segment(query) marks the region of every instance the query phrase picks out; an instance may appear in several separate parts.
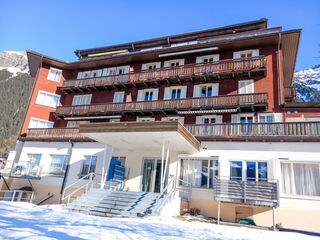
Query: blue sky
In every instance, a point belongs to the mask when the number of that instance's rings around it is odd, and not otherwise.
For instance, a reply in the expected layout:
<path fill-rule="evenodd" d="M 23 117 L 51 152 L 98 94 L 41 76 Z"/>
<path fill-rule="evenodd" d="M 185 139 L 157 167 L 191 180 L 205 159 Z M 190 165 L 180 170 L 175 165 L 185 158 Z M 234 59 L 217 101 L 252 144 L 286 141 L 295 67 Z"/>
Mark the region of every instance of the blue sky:
<path fill-rule="evenodd" d="M 77 59 L 73 50 L 104 46 L 186 32 L 205 29 L 255 20 L 265 17 L 269 19 L 269 27 L 282 26 L 286 30 L 299 28 L 303 29 L 296 69 L 304 69 L 320 63 L 320 0 L 293 0 L 277 1 L 269 0 L 260 2 L 256 1 L 242 0 L 214 1 L 196 0 L 192 1 L 186 0 L 139 1 L 75 0 L 36 1 L 30 0 L 0 0 L 0 52 L 7 50 L 22 50 L 31 49 L 49 56 L 73 62 Z"/>

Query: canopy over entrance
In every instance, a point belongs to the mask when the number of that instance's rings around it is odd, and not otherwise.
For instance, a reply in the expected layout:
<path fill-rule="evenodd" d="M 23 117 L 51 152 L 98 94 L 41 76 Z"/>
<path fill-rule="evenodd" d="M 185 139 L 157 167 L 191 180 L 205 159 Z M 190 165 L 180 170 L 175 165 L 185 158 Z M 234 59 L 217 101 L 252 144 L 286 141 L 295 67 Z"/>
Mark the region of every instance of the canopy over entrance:
<path fill-rule="evenodd" d="M 177 121 L 163 121 L 159 122 L 124 122 L 100 123 L 80 124 L 80 134 L 93 139 L 101 143 L 109 145 L 115 148 L 127 150 L 159 150 L 164 143 L 169 144 L 172 151 L 176 151 L 180 153 L 186 153 L 190 154 L 199 152 L 200 148 L 200 143 L 182 124 Z"/>

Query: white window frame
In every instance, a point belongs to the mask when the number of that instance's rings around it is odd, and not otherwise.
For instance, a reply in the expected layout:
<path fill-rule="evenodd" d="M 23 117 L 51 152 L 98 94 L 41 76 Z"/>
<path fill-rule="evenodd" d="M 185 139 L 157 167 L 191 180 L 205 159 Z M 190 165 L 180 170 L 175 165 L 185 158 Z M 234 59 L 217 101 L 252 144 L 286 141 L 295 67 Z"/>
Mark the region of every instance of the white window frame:
<path fill-rule="evenodd" d="M 182 124 L 184 124 L 184 117 L 182 116 L 170 116 L 166 117 L 163 117 L 162 116 L 161 121 L 173 121 L 177 120 Z"/>
<path fill-rule="evenodd" d="M 238 83 L 238 94 L 253 94 L 254 92 L 254 80 L 250 79 L 251 80 L 239 80 Z M 245 82 L 245 86 L 241 86 L 241 84 L 244 84 Z M 250 92 L 250 87 L 252 87 L 251 91 Z"/>
<path fill-rule="evenodd" d="M 251 49 L 247 50 L 239 51 L 233 53 L 233 58 L 235 59 L 244 58 L 248 58 L 248 53 L 251 53 L 251 57 L 256 57 L 260 55 L 259 50 L 260 49 Z M 241 57 L 242 53 L 243 54 L 247 55 L 245 57 Z"/>
<path fill-rule="evenodd" d="M 151 101 L 155 101 L 158 100 L 158 96 L 159 90 L 158 88 L 149 88 L 147 89 L 142 89 L 138 90 L 137 102 L 138 101 L 146 101 L 145 98 L 146 96 L 146 92 L 152 92 L 152 99 Z M 146 100 L 148 101 L 150 101 L 150 100 Z"/>
<path fill-rule="evenodd" d="M 206 63 L 217 61 L 219 61 L 219 54 L 214 54 L 210 55 L 200 56 L 196 57 L 196 63 Z M 212 61 L 209 60 L 212 59 Z M 205 61 L 206 59 L 206 62 Z"/>
<path fill-rule="evenodd" d="M 237 162 L 242 162 L 242 181 L 247 181 L 247 162 L 255 162 L 256 164 L 256 174 L 255 172 L 256 177 L 255 181 L 257 182 L 259 181 L 258 168 L 258 163 L 260 162 L 267 163 L 267 178 L 266 180 L 270 179 L 270 175 L 272 172 L 270 168 L 271 164 L 269 160 L 254 160 L 256 159 L 251 160 L 245 159 L 246 160 L 236 159 L 229 159 L 229 177 L 231 177 L 230 173 L 231 163 L 232 162 L 236 161 Z"/>
<path fill-rule="evenodd" d="M 60 95 L 49 92 L 43 91 L 44 90 L 39 90 L 38 93 L 36 100 L 35 104 L 36 103 L 38 105 L 54 108 L 56 108 L 59 104 L 61 96 Z M 44 100 L 47 96 L 47 98 L 53 97 L 53 98 L 57 97 L 58 99 L 57 104 L 54 106 L 49 104 L 41 103 L 41 99 L 42 100 L 40 96 L 43 95 L 44 95 L 43 98 Z"/>
<path fill-rule="evenodd" d="M 95 157 L 96 159 L 95 167 L 93 172 L 91 173 L 95 173 L 99 159 L 97 155 L 86 155 L 85 154 L 84 159 L 82 163 L 81 171 L 80 172 L 80 176 L 84 176 L 89 174 L 90 173 L 90 169 L 91 167 L 93 158 Z M 88 169 L 87 173 L 84 173 L 83 170 L 85 163 L 87 157 L 90 157 L 90 164 L 87 165 L 89 166 Z"/>
<path fill-rule="evenodd" d="M 120 118 L 112 118 L 108 120 L 110 121 L 108 122 L 120 122 Z"/>
<path fill-rule="evenodd" d="M 32 121 L 36 121 L 41 122 L 48 124 L 52 125 L 51 126 L 46 128 L 53 128 L 54 122 L 50 121 L 49 121 L 42 119 L 31 117 L 28 127 L 29 128 L 40 128 L 38 127 L 31 127 Z"/>
<path fill-rule="evenodd" d="M 59 174 L 63 173 L 64 174 L 66 170 L 67 169 L 65 169 L 68 163 L 70 155 L 69 157 L 69 155 L 59 154 L 50 154 L 50 161 L 51 159 L 49 166 L 48 164 L 47 172 L 50 174 L 54 175 L 58 175 L 60 176 Z M 61 168 L 61 172 L 56 172 L 51 170 L 55 169 L 52 167 L 52 157 L 55 156 L 63 156 L 64 158 L 63 166 Z M 63 176 L 62 174 L 61 176 Z"/>
<path fill-rule="evenodd" d="M 142 64 L 141 70 L 152 70 L 157 69 L 161 67 L 161 62 L 150 62 L 152 63 L 148 63 Z"/>
<path fill-rule="evenodd" d="M 75 95 L 73 96 L 72 105 L 75 106 L 80 105 L 90 105 L 91 103 L 92 98 L 92 94 L 87 94 L 83 95 Z M 84 104 L 82 104 L 82 102 L 81 103 L 81 104 L 78 103 L 80 102 L 78 101 L 85 101 L 80 99 L 85 98 L 87 98 L 87 96 L 89 100 Z"/>
<path fill-rule="evenodd" d="M 67 124 L 67 126 L 65 127 L 70 128 L 78 128 L 80 124 L 86 124 L 91 122 L 89 121 L 68 121 Z"/>
<path fill-rule="evenodd" d="M 164 67 L 175 67 L 184 65 L 185 61 L 185 59 L 176 59 L 172 60 L 169 60 L 164 62 Z M 171 66 L 173 62 L 174 66 Z M 177 64 L 178 62 L 178 66 Z"/>
<path fill-rule="evenodd" d="M 114 103 L 120 103 L 124 102 L 125 92 L 123 91 L 119 91 L 121 92 L 114 92 L 113 104 Z"/>
<path fill-rule="evenodd" d="M 155 121 L 155 118 L 153 117 L 140 117 L 138 116 L 136 120 L 138 122 L 151 122 Z"/>
<path fill-rule="evenodd" d="M 51 67 L 50 68 L 48 73 L 47 80 L 48 80 L 56 82 L 60 82 L 62 74 L 62 70 L 60 69 L 55 68 Z M 58 80 L 57 77 L 57 73 L 58 75 Z"/>

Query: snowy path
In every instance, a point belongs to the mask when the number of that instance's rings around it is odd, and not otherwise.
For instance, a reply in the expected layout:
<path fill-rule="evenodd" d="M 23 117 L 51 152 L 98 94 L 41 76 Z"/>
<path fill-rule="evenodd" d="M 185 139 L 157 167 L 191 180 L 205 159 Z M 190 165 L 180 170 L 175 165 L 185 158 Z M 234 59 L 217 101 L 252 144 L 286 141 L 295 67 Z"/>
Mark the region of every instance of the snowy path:
<path fill-rule="evenodd" d="M 248 239 L 256 239 L 260 240 L 267 239 L 271 239 L 292 240 L 297 239 L 309 240 L 318 238 L 295 233 L 276 232 L 250 229 L 243 227 L 217 226 L 219 225 L 196 222 L 188 222 L 170 218 L 129 219 L 114 219 L 89 216 L 76 213 L 72 213 L 61 210 L 60 206 L 48 206 L 36 207 L 35 205 L 24 203 L 18 203 L 0 202 L 0 239 L 6 240 L 13 239 L 28 239 L 32 240 L 55 239 L 60 239 L 64 240 L 73 239 L 106 239 L 110 240 L 115 239 L 151 239 L 155 240 L 160 239 L 194 239 L 198 240 L 207 239 L 215 240 Z"/>

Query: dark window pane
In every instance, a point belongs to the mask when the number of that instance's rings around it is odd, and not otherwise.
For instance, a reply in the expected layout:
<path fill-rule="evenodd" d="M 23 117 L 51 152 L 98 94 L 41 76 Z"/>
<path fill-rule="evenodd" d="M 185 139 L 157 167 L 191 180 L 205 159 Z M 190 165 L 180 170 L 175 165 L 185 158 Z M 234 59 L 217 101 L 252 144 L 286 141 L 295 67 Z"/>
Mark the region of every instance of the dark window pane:
<path fill-rule="evenodd" d="M 267 163 L 265 162 L 259 162 L 258 165 L 258 173 L 259 181 L 266 181 L 268 177 L 267 168 Z"/>
<path fill-rule="evenodd" d="M 242 180 L 242 162 L 240 161 L 231 161 L 230 164 L 230 179 L 233 180 Z"/>
<path fill-rule="evenodd" d="M 247 180 L 250 181 L 255 181 L 256 179 L 256 162 L 247 162 Z"/>
<path fill-rule="evenodd" d="M 208 87 L 207 97 L 208 96 L 212 96 L 212 87 Z"/>

